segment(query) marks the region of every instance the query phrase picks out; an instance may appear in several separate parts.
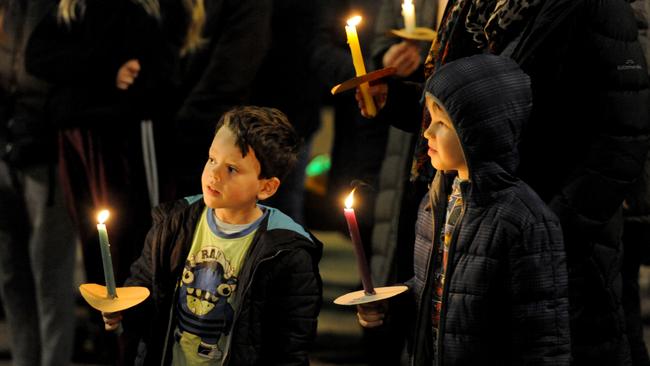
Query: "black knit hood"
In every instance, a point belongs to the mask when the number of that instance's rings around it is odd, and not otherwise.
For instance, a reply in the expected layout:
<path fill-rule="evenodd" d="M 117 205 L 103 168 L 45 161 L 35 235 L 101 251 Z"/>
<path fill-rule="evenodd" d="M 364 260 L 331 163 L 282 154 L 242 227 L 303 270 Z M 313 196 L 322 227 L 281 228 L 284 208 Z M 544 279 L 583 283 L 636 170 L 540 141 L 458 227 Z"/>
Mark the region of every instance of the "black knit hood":
<path fill-rule="evenodd" d="M 511 181 L 519 162 L 517 147 L 524 124 L 529 117 L 532 106 L 532 96 L 529 78 L 512 59 L 489 54 L 482 54 L 456 60 L 440 67 L 426 82 L 425 91 L 431 94 L 450 116 L 458 135 L 468 164 L 470 180 L 477 189 L 487 182 L 492 186 L 499 181 Z"/>

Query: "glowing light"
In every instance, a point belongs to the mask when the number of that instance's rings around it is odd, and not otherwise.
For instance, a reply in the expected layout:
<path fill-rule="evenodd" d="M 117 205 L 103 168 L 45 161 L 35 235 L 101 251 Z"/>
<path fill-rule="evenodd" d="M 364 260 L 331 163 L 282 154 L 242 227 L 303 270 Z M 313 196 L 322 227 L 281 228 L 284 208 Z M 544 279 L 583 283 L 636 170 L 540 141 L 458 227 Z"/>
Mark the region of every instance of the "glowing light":
<path fill-rule="evenodd" d="M 354 193 L 355 189 L 353 189 L 350 193 L 345 200 L 345 206 L 347 209 L 351 209 L 353 207 L 354 197 Z"/>
<path fill-rule="evenodd" d="M 361 23 L 362 17 L 358 15 L 352 17 L 347 20 L 347 25 L 350 26 L 356 26 Z"/>
<path fill-rule="evenodd" d="M 110 214 L 108 210 L 103 210 L 99 212 L 97 216 L 97 220 L 99 224 L 104 224 L 107 219 L 109 218 Z"/>

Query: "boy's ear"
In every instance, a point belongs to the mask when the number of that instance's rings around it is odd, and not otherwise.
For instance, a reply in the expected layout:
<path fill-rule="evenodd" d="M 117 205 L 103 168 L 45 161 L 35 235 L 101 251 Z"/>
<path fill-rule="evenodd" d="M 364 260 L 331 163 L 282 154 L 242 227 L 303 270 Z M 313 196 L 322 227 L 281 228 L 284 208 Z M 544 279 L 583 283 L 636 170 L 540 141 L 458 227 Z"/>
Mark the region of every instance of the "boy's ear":
<path fill-rule="evenodd" d="M 278 189 L 280 184 L 280 180 L 276 177 L 270 178 L 264 178 L 261 183 L 262 185 L 256 197 L 260 200 L 264 200 L 272 196 L 276 193 Z"/>

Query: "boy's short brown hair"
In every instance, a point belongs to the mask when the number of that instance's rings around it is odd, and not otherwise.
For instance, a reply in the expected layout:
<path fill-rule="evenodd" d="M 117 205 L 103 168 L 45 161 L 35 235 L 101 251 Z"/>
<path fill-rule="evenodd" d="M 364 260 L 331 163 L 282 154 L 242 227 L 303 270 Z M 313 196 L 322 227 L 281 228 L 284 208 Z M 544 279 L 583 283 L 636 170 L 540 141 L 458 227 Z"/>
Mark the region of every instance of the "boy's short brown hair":
<path fill-rule="evenodd" d="M 274 108 L 251 106 L 238 106 L 225 113 L 216 124 L 216 133 L 221 127 L 226 126 L 231 130 L 236 137 L 236 142 L 244 158 L 251 147 L 261 167 L 259 178 L 269 178 L 276 177 L 282 181 L 294 166 L 297 160 L 297 155 L 301 146 L 301 141 L 285 114 Z"/>

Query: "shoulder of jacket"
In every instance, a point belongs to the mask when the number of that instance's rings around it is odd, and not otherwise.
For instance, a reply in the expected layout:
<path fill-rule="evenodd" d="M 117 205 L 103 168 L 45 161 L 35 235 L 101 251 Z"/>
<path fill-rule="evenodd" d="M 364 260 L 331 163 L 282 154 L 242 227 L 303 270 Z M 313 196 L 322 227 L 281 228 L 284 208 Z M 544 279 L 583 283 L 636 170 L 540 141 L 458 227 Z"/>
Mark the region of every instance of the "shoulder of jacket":
<path fill-rule="evenodd" d="M 193 196 L 173 201 L 162 203 L 154 208 L 153 207 L 152 216 L 154 223 L 160 223 L 178 216 L 182 215 L 187 212 L 193 212 L 197 210 L 201 210 L 204 206 L 202 199 L 202 194 L 197 196 Z"/>

